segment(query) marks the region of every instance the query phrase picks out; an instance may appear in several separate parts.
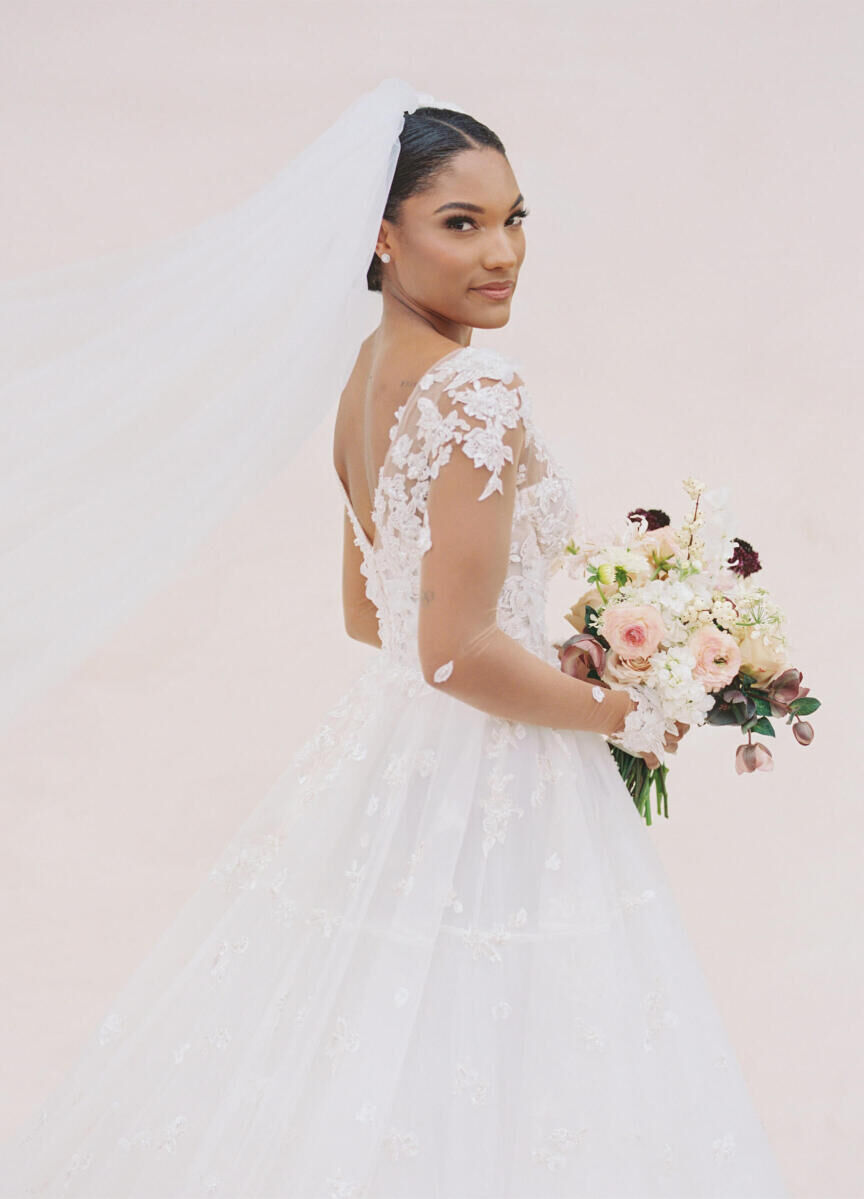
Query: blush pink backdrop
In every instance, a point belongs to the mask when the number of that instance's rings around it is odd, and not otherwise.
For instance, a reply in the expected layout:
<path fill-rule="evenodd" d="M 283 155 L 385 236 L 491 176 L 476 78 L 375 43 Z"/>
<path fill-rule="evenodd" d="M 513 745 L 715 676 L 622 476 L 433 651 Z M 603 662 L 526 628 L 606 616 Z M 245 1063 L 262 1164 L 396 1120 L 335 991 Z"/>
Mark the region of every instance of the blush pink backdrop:
<path fill-rule="evenodd" d="M 861 801 L 855 678 L 860 595 L 862 80 L 864 10 L 850 2 L 652 0 L 648 3 L 362 0 L 148 0 L 37 0 L 5 8 L 0 46 L 1 276 L 7 277 L 174 232 L 244 199 L 330 124 L 356 95 L 391 74 L 473 113 L 500 134 L 529 208 L 526 258 L 508 327 L 474 336 L 519 360 L 543 427 L 576 480 L 586 513 L 607 520 L 636 506 L 663 506 L 677 522 L 685 513 L 684 476 L 729 486 L 743 535 L 761 551 L 764 582 L 788 609 L 794 660 L 823 704 L 806 750 L 780 724 L 773 774 L 735 775 L 733 730 L 683 742 L 672 773 L 672 817 L 651 830 L 793 1194 L 829 1199 L 863 1196 L 859 1150 L 862 1115 Z M 1 741 L 2 1135 L 10 1134 L 57 1080 L 118 989 L 315 724 L 375 651 L 345 637 L 340 610 L 341 512 L 324 421 L 302 466 L 316 523 L 280 502 L 280 480 L 245 508 L 177 584 L 182 620 L 166 621 L 170 593 L 155 602 Z M 550 606 L 550 632 L 568 635 L 560 615 L 576 597 L 558 577 Z M 282 649 L 310 605 L 316 614 L 298 658 Z"/>

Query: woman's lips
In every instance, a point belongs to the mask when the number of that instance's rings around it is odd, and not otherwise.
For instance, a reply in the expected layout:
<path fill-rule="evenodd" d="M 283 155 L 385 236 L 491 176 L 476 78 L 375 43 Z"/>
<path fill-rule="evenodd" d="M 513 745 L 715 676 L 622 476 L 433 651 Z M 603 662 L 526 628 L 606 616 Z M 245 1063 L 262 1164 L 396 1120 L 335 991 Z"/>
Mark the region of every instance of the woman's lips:
<path fill-rule="evenodd" d="M 494 300 L 502 300 L 509 297 L 513 289 L 513 282 L 504 284 L 490 285 L 483 287 L 474 288 L 479 294 Z"/>

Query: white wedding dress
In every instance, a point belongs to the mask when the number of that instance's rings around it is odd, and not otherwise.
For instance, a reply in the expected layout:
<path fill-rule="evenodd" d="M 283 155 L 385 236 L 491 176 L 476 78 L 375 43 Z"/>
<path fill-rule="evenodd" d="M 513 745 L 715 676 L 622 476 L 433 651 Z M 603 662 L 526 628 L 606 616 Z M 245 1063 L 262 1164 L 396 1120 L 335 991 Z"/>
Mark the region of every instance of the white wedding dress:
<path fill-rule="evenodd" d="M 601 735 L 494 717 L 445 693 L 450 661 L 427 683 L 417 657 L 419 566 L 429 543 L 429 463 L 464 450 L 494 493 L 504 464 L 501 397 L 514 365 L 491 350 L 468 346 L 436 362 L 399 411 L 374 498 L 375 544 L 371 545 L 342 491 L 363 556 L 368 595 L 378 608 L 382 649 L 320 724 L 113 1003 L 68 1076 L 2 1157 L 2 1194 L 9 1199 L 198 1199 L 774 1199 L 788 1194 L 650 838 Z M 519 413 L 528 432 L 517 478 L 509 563 L 496 614 L 502 631 L 556 668 L 559 660 L 545 630 L 546 584 L 576 517 L 574 488 L 543 445 L 523 389 Z M 461 441 L 459 414 L 474 411 L 471 435 Z"/>

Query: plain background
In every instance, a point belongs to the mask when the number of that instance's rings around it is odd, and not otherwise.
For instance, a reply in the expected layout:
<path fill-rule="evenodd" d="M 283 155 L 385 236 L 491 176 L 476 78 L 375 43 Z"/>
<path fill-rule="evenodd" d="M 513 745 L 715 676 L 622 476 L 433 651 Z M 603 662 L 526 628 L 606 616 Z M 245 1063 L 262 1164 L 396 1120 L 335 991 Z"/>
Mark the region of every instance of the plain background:
<path fill-rule="evenodd" d="M 805 750 L 780 722 L 772 774 L 735 775 L 733 730 L 686 739 L 674 761 L 670 817 L 650 829 L 793 1194 L 833 1199 L 862 1196 L 862 910 L 860 744 L 860 460 L 864 11 L 859 4 L 811 0 L 596 2 L 285 0 L 2 0 L 0 55 L 0 275 L 6 277 L 179 231 L 247 197 L 330 124 L 354 97 L 392 74 L 479 117 L 501 136 L 528 206 L 527 255 L 507 328 L 477 337 L 520 362 L 542 430 L 576 480 L 586 513 L 609 520 L 636 506 L 663 507 L 676 523 L 686 514 L 685 476 L 730 488 L 742 535 L 761 552 L 761 580 L 787 610 L 794 662 L 824 706 L 813 719 L 817 737 Z M 183 578 L 2 741 L 2 1135 L 22 1121 L 60 1076 L 119 988 L 306 736 L 375 651 L 345 637 L 340 608 L 342 512 L 330 462 L 330 426 L 323 421 L 302 464 L 309 508 L 287 511 L 278 482 L 251 504 Z M 550 601 L 550 635 L 569 635 L 561 614 L 578 596 L 557 578 Z M 162 603 L 175 599 L 181 616 L 166 623 Z"/>

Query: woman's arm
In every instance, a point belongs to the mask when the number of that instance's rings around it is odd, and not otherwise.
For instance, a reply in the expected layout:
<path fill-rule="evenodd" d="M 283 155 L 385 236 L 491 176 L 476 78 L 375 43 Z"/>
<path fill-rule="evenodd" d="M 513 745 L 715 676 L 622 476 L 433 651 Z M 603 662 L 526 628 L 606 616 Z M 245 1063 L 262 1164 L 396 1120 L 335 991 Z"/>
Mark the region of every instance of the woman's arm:
<path fill-rule="evenodd" d="M 524 647 L 497 624 L 498 599 L 508 571 L 518 463 L 525 435 L 519 404 L 520 377 L 515 375 L 505 385 L 498 379 L 477 380 L 473 389 L 466 389 L 464 407 L 445 392 L 437 398 L 441 424 L 432 407 L 426 413 L 427 442 L 436 460 L 428 494 L 429 545 L 422 558 L 419 607 L 418 650 L 425 679 L 431 684 L 470 705 L 496 716 L 555 728 L 593 731 L 608 735 L 619 732 L 635 703 L 624 690 L 602 689 L 568 675 Z M 452 438 L 445 422 L 457 406 L 462 438 Z M 492 471 L 501 489 L 490 489 Z"/>
<path fill-rule="evenodd" d="M 378 629 L 378 614 L 377 609 L 365 592 L 366 577 L 360 572 L 363 561 L 362 550 L 355 544 L 355 535 L 348 513 L 343 508 L 344 516 L 342 588 L 345 630 L 351 638 L 381 648 L 381 642 Z"/>

